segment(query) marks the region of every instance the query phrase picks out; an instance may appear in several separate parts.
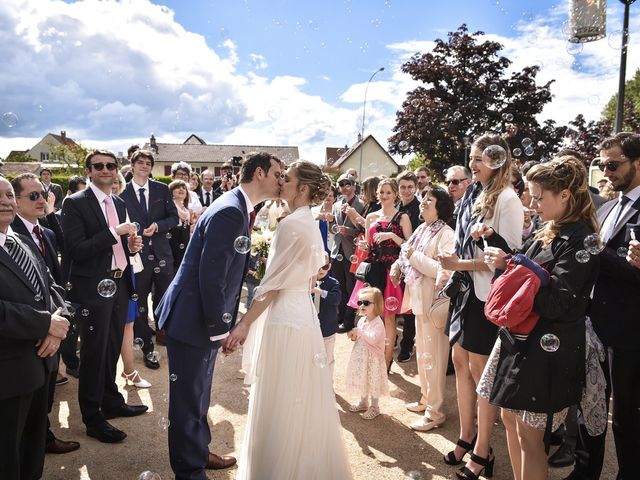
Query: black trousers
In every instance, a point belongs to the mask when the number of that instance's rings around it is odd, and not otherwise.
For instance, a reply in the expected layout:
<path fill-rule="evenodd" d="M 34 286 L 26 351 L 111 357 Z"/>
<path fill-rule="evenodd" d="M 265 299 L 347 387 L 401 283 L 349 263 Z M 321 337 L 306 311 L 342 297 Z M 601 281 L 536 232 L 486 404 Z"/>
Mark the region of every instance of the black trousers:
<path fill-rule="evenodd" d="M 70 323 L 69 329 L 66 338 L 61 343 L 59 352 L 66 367 L 72 369 L 78 369 L 79 365 L 79 359 L 76 353 L 78 341 L 78 316 L 80 316 L 80 312 L 77 312 Z"/>
<path fill-rule="evenodd" d="M 355 284 L 355 275 L 349 271 L 352 265 L 349 259 L 342 254 L 343 258 L 339 261 L 335 259 L 332 260 L 332 266 L 331 270 L 335 279 L 339 282 L 342 296 L 338 309 L 338 319 L 344 326 L 347 331 L 353 329 L 355 325 L 355 321 L 356 311 L 347 305 Z"/>
<path fill-rule="evenodd" d="M 603 367 L 607 381 L 606 395 L 607 411 L 609 404 L 609 400 L 612 395 L 612 428 L 616 449 L 618 468 L 617 480 L 628 480 L 638 478 L 638 474 L 635 456 L 640 452 L 640 387 L 638 383 L 640 376 L 640 353 L 636 350 L 625 350 L 614 347 L 607 347 L 608 356 Z M 605 442 L 606 432 L 596 437 L 589 437 L 581 417 L 579 424 L 579 435 L 576 450 L 576 460 L 575 473 L 579 479 L 599 479 L 602 468 L 605 450 Z"/>
<path fill-rule="evenodd" d="M 104 421 L 101 409 L 114 409 L 124 404 L 124 398 L 119 392 L 115 382 L 116 368 L 121 349 L 125 323 L 128 309 L 128 301 L 129 295 L 126 278 L 114 279 L 118 287 L 113 297 L 92 303 L 81 305 L 79 309 L 80 318 L 79 322 L 81 341 L 78 398 L 83 421 L 87 425 L 93 425 Z"/>
<path fill-rule="evenodd" d="M 44 385 L 32 392 L 18 396 L 0 400 L 0 479 L 5 480 L 36 480 L 41 478 L 43 470 L 46 440 L 47 418 L 48 376 L 46 376 Z"/>
<path fill-rule="evenodd" d="M 144 269 L 140 272 L 136 274 L 136 291 L 139 297 L 139 314 L 136 319 L 134 325 L 134 334 L 136 338 L 141 338 L 144 342 L 142 350 L 145 354 L 154 351 L 153 335 L 155 332 L 149 325 L 149 318 L 147 309 L 149 293 L 153 292 L 153 306 L 157 305 L 172 281 L 174 274 L 173 258 L 167 259 L 161 268 L 159 262 L 161 261 L 156 257 L 152 262 L 148 258 L 143 261 L 144 265 Z M 154 322 L 157 330 L 157 320 L 154 314 Z"/>
<path fill-rule="evenodd" d="M 411 314 L 402 314 L 404 319 L 403 328 L 403 333 L 402 338 L 400 342 L 401 352 L 411 353 L 413 349 L 415 341 L 416 328 L 415 323 L 415 315 Z"/>

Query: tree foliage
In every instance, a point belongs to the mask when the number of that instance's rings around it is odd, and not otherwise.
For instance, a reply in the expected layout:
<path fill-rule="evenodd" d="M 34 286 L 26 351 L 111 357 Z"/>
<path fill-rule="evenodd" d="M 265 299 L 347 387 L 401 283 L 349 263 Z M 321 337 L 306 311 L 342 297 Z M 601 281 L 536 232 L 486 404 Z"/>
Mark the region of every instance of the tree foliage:
<path fill-rule="evenodd" d="M 569 122 L 569 127 L 566 134 L 568 140 L 567 147 L 578 152 L 583 156 L 587 168 L 591 162 L 599 153 L 598 145 L 606 138 L 612 134 L 613 128 L 611 124 L 607 121 L 603 120 L 594 121 L 594 120 L 587 122 L 582 114 L 578 114 L 575 119 Z"/>
<path fill-rule="evenodd" d="M 623 131 L 640 132 L 640 69 L 637 69 L 633 77 L 625 83 L 625 89 L 623 113 L 623 122 L 622 127 Z M 611 98 L 603 110 L 602 115 L 603 120 L 607 122 L 613 127 L 615 123 L 618 95 L 616 92 Z"/>
<path fill-rule="evenodd" d="M 511 61 L 499 54 L 503 47 L 499 43 L 491 41 L 479 42 L 483 32 L 470 33 L 464 24 L 454 32 L 449 32 L 447 40 L 436 39 L 432 52 L 415 54 L 401 69 L 423 84 L 408 93 L 401 110 L 397 112 L 395 133 L 389 140 L 390 152 L 395 154 L 420 153 L 429 159 L 433 171 L 440 172 L 450 165 L 465 163 L 465 149 L 470 140 L 487 131 L 504 133 L 515 155 L 524 161 L 552 155 L 558 148 L 564 136 L 565 127 L 558 127 L 552 119 L 539 124 L 536 117 L 551 99 L 550 86 L 552 81 L 538 87 L 536 82 L 539 66 L 528 66 L 519 71 L 508 73 Z M 525 154 L 522 140 L 531 139 L 530 155 Z"/>
<path fill-rule="evenodd" d="M 84 160 L 90 149 L 83 146 L 79 143 L 75 143 L 74 145 L 56 144 L 51 143 L 49 146 L 50 148 L 50 153 L 49 158 L 54 161 L 61 162 L 64 166 L 64 170 L 68 173 L 75 173 L 84 172 L 85 169 Z"/>

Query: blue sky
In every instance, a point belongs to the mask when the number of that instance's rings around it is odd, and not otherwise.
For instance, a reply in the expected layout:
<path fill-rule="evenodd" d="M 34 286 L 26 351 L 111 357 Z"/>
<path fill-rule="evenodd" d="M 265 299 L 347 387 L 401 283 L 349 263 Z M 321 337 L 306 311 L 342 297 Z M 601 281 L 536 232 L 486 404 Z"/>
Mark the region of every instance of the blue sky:
<path fill-rule="evenodd" d="M 505 46 L 503 54 L 512 59 L 514 70 L 529 64 L 541 65 L 540 82 L 556 79 L 551 92 L 556 96 L 540 117 L 566 122 L 579 113 L 595 119 L 617 86 L 619 58 L 618 36 L 622 18 L 622 4 L 609 1 L 607 30 L 612 37 L 586 45 L 579 53 L 569 53 L 562 23 L 567 20 L 567 1 L 463 0 L 456 2 L 405 0 L 337 0 L 320 2 L 275 0 L 179 1 L 122 0 L 116 1 L 6 0 L 0 3 L 0 57 L 4 63 L 0 76 L 0 114 L 14 113 L 16 122 L 0 122 L 0 157 L 13 149 L 27 149 L 46 133 L 64 131 L 85 145 L 123 151 L 132 143 L 144 143 L 152 132 L 162 142 L 181 142 L 194 132 L 210 143 L 298 145 L 303 158 L 323 162 L 325 147 L 355 143 L 360 126 L 366 81 L 378 67 L 386 67 L 371 83 L 367 97 L 366 129 L 385 145 L 407 92 L 418 85 L 399 69 L 414 52 L 432 49 L 433 41 L 466 22 L 471 31 L 481 30 Z M 640 66 L 639 43 L 640 5 L 633 5 L 628 75 Z"/>

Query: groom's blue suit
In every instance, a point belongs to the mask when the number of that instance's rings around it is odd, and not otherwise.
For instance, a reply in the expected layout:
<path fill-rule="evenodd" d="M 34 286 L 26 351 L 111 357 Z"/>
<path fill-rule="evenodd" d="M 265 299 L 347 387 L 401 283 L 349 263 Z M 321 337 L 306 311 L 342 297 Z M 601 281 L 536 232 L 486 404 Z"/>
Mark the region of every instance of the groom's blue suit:
<path fill-rule="evenodd" d="M 249 218 L 246 201 L 240 189 L 236 188 L 217 199 L 203 214 L 198 221 L 179 270 L 156 309 L 159 327 L 166 330 L 170 373 L 169 440 L 170 463 L 177 479 L 206 479 L 205 469 L 207 462 L 211 436 L 207 420 L 214 364 L 220 341 L 211 341 L 211 337 L 224 337 L 233 325 L 237 314 L 243 278 L 247 264 L 248 255 L 239 253 L 234 249 L 234 241 L 241 236 L 249 236 Z M 222 317 L 229 313 L 233 321 L 225 322 Z"/>

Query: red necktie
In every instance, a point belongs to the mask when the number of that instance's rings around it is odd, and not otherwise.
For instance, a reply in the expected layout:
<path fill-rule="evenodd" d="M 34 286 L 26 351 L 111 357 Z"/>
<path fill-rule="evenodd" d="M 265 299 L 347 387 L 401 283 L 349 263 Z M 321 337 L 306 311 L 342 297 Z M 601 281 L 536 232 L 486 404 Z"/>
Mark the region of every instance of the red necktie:
<path fill-rule="evenodd" d="M 41 230 L 39 226 L 40 225 L 35 225 L 33 229 L 33 232 L 36 236 L 38 240 L 38 247 L 43 257 L 45 256 L 45 252 L 46 252 L 42 234 Z"/>

